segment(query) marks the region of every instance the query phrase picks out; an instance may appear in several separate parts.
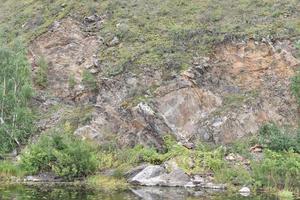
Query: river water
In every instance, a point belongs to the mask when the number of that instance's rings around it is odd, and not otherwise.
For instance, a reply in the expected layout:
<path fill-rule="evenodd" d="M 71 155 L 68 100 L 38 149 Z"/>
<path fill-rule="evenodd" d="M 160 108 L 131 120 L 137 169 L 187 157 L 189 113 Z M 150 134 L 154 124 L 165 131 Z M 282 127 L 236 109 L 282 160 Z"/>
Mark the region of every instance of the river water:
<path fill-rule="evenodd" d="M 48 188 L 44 187 L 14 186 L 0 186 L 0 200 L 136 200 L 204 200 L 245 200 L 249 199 L 262 200 L 277 200 L 277 198 L 273 196 L 261 195 L 244 197 L 238 194 L 228 194 L 224 192 L 207 191 L 182 189 L 178 188 L 163 188 L 155 187 L 137 188 L 133 188 L 129 191 L 125 192 L 105 192 L 90 190 L 82 188 L 69 188 L 54 187 Z"/>

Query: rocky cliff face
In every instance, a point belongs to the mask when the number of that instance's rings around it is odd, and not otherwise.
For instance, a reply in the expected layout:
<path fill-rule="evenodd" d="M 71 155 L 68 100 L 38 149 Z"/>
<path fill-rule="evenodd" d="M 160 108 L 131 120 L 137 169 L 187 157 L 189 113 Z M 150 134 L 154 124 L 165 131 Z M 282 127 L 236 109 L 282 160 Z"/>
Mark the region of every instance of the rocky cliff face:
<path fill-rule="evenodd" d="M 190 147 L 198 140 L 221 144 L 226 144 L 243 137 L 256 134 L 260 126 L 265 122 L 272 121 L 282 124 L 296 126 L 297 105 L 290 93 L 289 82 L 300 62 L 293 55 L 294 50 L 289 41 L 255 41 L 250 39 L 243 41 L 228 41 L 217 45 L 211 55 L 207 57 L 194 57 L 192 64 L 187 69 L 175 74 L 170 72 L 166 79 L 166 71 L 162 69 L 155 70 L 143 67 L 137 72 L 125 68 L 119 73 L 112 75 L 106 75 L 106 65 L 102 65 L 97 56 L 101 46 L 106 45 L 107 49 L 120 47 L 123 43 L 115 36 L 109 41 L 104 41 L 100 35 L 94 34 L 93 30 L 99 28 L 105 16 L 91 16 L 81 22 L 71 18 L 67 18 L 53 24 L 49 31 L 40 36 L 31 43 L 29 56 L 34 73 L 37 69 L 36 60 L 43 55 L 49 64 L 48 87 L 40 91 L 41 100 L 40 107 L 48 114 L 53 106 L 60 104 L 70 108 L 74 108 L 84 105 L 92 105 L 92 118 L 76 130 L 75 134 L 84 139 L 90 139 L 102 143 L 112 140 L 116 140 L 120 146 L 133 146 L 137 144 L 156 147 L 162 149 L 164 136 L 170 134 L 183 144 Z M 47 116 L 47 127 L 42 119 L 39 124 L 42 131 L 54 126 L 65 115 L 58 111 Z M 87 70 L 95 79 L 97 87 L 92 90 L 82 83 L 83 74 Z M 70 78 L 74 78 L 74 85 L 69 85 Z"/>

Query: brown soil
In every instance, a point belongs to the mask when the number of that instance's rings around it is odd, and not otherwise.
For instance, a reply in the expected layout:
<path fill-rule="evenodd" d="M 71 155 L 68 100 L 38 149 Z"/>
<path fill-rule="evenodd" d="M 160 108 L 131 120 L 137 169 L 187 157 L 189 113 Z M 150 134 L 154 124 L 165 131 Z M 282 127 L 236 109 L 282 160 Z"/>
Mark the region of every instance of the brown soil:
<path fill-rule="evenodd" d="M 82 78 L 82 71 L 92 65 L 93 61 L 93 55 L 97 53 L 97 50 L 100 44 L 98 37 L 85 34 L 80 27 L 80 23 L 70 18 L 66 18 L 57 24 L 57 26 L 53 28 L 33 41 L 30 47 L 30 58 L 32 65 L 34 71 L 38 70 L 36 64 L 39 57 L 43 56 L 49 64 L 48 81 L 47 89 L 52 95 L 60 97 L 67 97 L 69 94 L 68 81 L 71 76 L 74 77 L 78 84 Z"/>
<path fill-rule="evenodd" d="M 245 44 L 225 44 L 218 47 L 215 54 L 217 59 L 221 60 L 226 62 L 228 66 L 226 70 L 229 76 L 233 78 L 234 83 L 240 87 L 250 89 L 256 89 L 263 85 L 265 81 L 266 76 L 272 76 L 281 79 L 286 79 L 291 77 L 294 73 L 294 68 L 299 62 L 285 50 L 277 51 L 268 44 L 264 43 L 257 43 L 251 40 Z"/>

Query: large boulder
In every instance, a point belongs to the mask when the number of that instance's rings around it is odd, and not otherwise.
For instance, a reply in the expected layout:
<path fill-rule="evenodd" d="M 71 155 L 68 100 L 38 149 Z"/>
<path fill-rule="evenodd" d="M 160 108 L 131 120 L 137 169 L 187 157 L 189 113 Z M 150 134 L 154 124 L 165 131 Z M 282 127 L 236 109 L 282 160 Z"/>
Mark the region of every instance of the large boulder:
<path fill-rule="evenodd" d="M 130 183 L 140 185 L 149 186 L 153 186 L 163 184 L 164 180 L 163 180 L 159 178 L 160 176 L 161 175 L 166 173 L 166 171 L 163 167 L 155 165 L 152 165 L 147 167 L 137 174 L 131 179 L 129 181 Z"/>
<path fill-rule="evenodd" d="M 155 186 L 176 187 L 199 188 L 205 188 L 209 189 L 222 190 L 226 189 L 226 185 L 222 184 L 216 184 L 212 183 L 209 179 L 196 176 L 191 176 L 187 175 L 184 171 L 177 167 L 177 166 L 167 162 L 164 166 L 152 165 L 145 167 L 142 171 L 138 170 L 139 172 L 134 175 L 131 170 L 130 174 L 130 178 L 128 180 L 129 183 L 137 185 L 146 186 Z M 165 168 L 168 167 L 168 170 Z"/>
<path fill-rule="evenodd" d="M 178 168 L 174 170 L 172 170 L 169 174 L 167 171 L 163 166 L 152 165 L 145 168 L 134 176 L 129 181 L 130 183 L 139 185 L 148 186 L 168 186 L 172 187 L 179 186 L 184 186 L 190 181 L 190 177 L 186 174 L 180 169 Z"/>

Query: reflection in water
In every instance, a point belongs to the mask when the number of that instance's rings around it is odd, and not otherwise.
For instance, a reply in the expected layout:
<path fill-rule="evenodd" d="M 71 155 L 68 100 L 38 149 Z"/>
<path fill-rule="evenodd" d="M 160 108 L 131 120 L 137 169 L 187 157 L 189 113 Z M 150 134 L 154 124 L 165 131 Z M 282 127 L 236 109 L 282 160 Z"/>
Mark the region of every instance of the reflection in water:
<path fill-rule="evenodd" d="M 13 186 L 7 187 L 0 187 L 0 200 L 136 200 L 203 200 L 249 200 L 276 200 L 276 198 L 271 196 L 261 196 L 243 197 L 239 195 L 226 195 L 228 194 L 212 191 L 199 191 L 187 189 L 179 188 L 146 187 L 140 188 L 135 188 L 130 191 L 126 192 L 106 192 L 94 191 L 83 188 L 55 188 L 35 187 Z"/>
<path fill-rule="evenodd" d="M 199 190 L 184 188 L 178 188 L 158 187 L 142 187 L 144 188 L 139 188 L 131 189 L 132 193 L 139 197 L 143 200 L 249 200 L 278 200 L 273 196 L 269 196 L 263 195 L 244 197 L 238 194 L 228 194 L 225 192 L 214 190 L 202 190 L 204 189 Z"/>
<path fill-rule="evenodd" d="M 43 187 L 41 188 L 35 187 L 13 186 L 2 188 L 0 190 L 0 200 L 57 200 L 123 200 L 136 199 L 134 195 L 130 193 L 106 193 L 98 192 L 81 188 L 47 188 Z"/>

